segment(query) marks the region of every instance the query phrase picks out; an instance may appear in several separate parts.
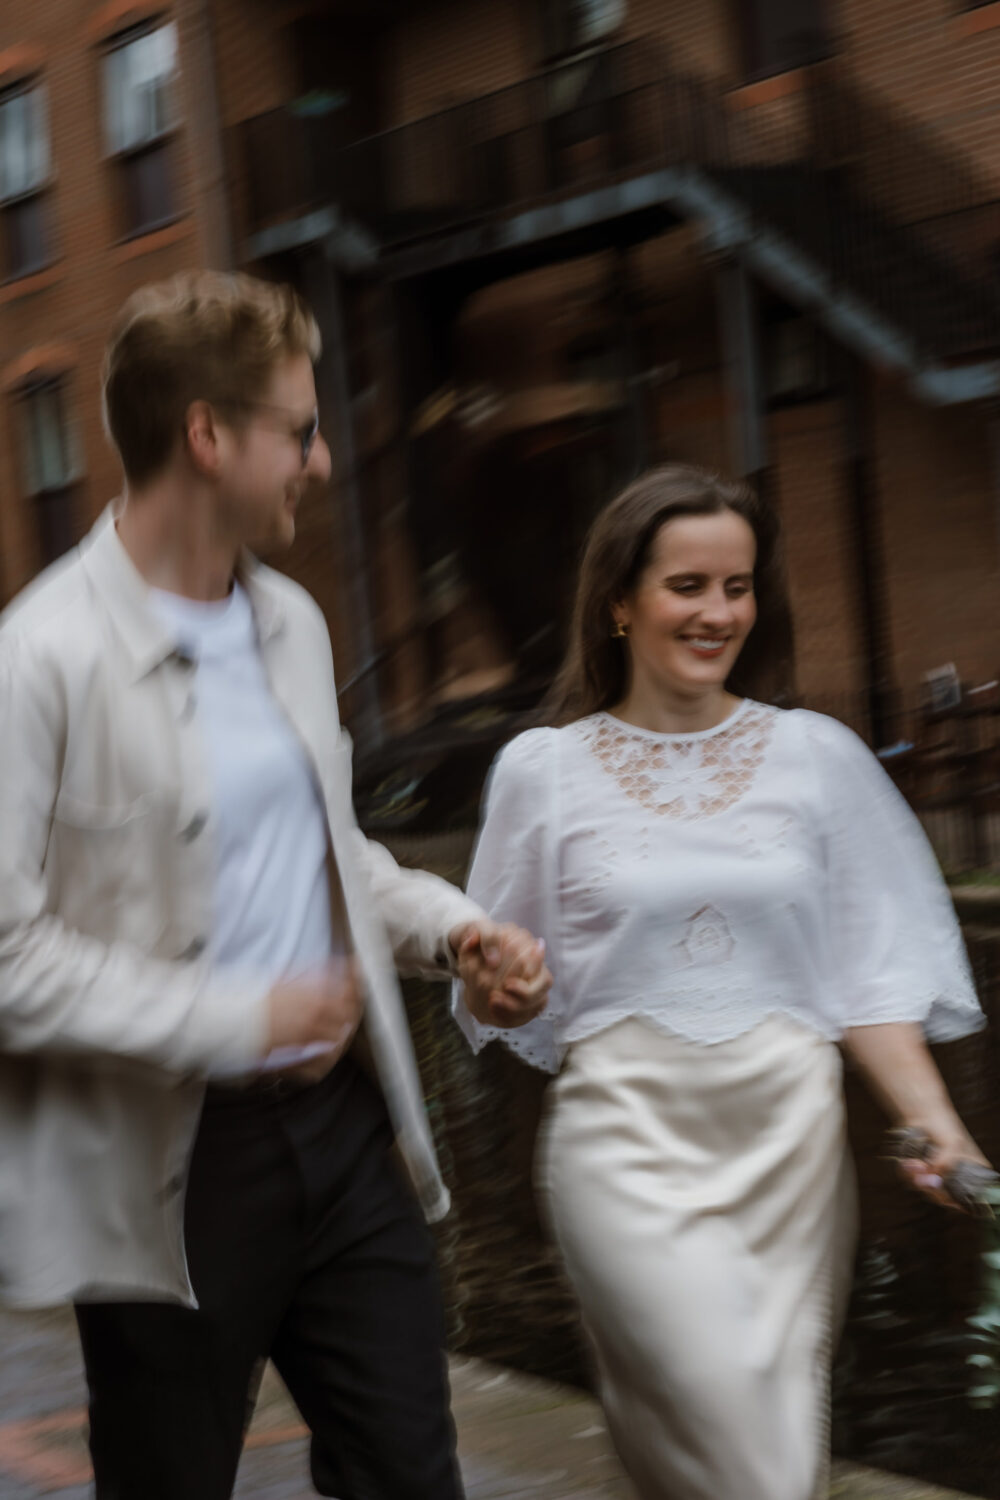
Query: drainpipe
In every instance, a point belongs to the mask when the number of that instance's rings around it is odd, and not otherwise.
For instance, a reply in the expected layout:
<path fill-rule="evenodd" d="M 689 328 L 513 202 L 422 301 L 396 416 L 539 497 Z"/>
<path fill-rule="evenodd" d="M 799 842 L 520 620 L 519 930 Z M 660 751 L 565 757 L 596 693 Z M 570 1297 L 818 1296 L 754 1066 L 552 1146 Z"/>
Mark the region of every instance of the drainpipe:
<path fill-rule="evenodd" d="M 376 649 L 356 450 L 354 438 L 340 282 L 336 266 L 336 244 L 326 239 L 318 272 L 320 295 L 314 303 L 322 312 L 324 355 L 319 369 L 329 398 L 322 404 L 332 413 L 336 427 L 336 455 L 339 459 L 335 480 L 343 521 L 338 537 L 341 553 L 340 582 L 347 599 L 347 613 L 354 650 L 354 667 L 350 680 L 359 702 L 353 726 L 360 751 L 377 751 L 384 744 L 385 734 L 377 677 L 378 657 Z"/>
<path fill-rule="evenodd" d="M 865 669 L 865 686 L 872 741 L 876 749 L 889 743 L 893 736 L 893 719 L 896 697 L 891 650 L 885 555 L 877 492 L 871 476 L 870 431 L 865 393 L 865 372 L 859 360 L 845 351 L 844 442 L 851 519 L 856 540 L 857 579 Z"/>
<path fill-rule="evenodd" d="M 612 296 L 617 316 L 619 348 L 621 352 L 622 374 L 626 400 L 626 418 L 625 467 L 629 478 L 635 478 L 648 466 L 649 448 L 645 407 L 646 395 L 639 355 L 635 305 L 629 273 L 628 251 L 620 247 L 614 251 Z"/>
<path fill-rule="evenodd" d="M 729 429 L 730 469 L 763 488 L 767 463 L 767 451 L 764 415 L 764 387 L 756 289 L 750 274 L 742 261 L 728 260 L 719 266 L 716 274 L 719 314 L 719 329 L 725 374 L 726 406 Z"/>

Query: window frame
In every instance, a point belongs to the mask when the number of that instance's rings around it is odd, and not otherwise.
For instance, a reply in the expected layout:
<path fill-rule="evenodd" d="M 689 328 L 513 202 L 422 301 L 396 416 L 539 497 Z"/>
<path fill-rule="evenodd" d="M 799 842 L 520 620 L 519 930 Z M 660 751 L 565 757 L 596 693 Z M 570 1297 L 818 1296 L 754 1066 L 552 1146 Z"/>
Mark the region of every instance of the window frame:
<path fill-rule="evenodd" d="M 41 272 L 51 265 L 55 258 L 47 205 L 53 181 L 51 134 L 49 116 L 48 92 L 41 75 L 34 73 L 18 79 L 0 89 L 0 112 L 16 99 L 36 95 L 40 101 L 37 118 L 42 123 L 42 168 L 36 180 L 22 190 L 0 197 L 0 213 L 2 249 L 2 262 L 0 266 L 0 285 L 11 284 Z M 12 235 L 7 221 L 19 216 L 26 205 L 36 205 L 40 218 L 41 257 L 14 264 L 11 252 Z"/>
<path fill-rule="evenodd" d="M 23 494 L 25 503 L 33 514 L 37 544 L 43 567 L 50 564 L 76 544 L 80 535 L 76 506 L 76 498 L 83 475 L 77 436 L 69 411 L 67 372 L 45 371 L 40 370 L 13 392 L 18 430 Z M 32 412 L 32 404 L 48 393 L 54 393 L 61 470 L 55 482 L 46 482 L 44 475 L 45 462 L 39 437 L 38 417 Z"/>
<path fill-rule="evenodd" d="M 621 15 L 605 34 L 589 40 L 573 41 L 569 38 L 558 38 L 554 34 L 559 23 L 552 20 L 551 12 L 572 2 L 572 0 L 541 0 L 536 9 L 536 28 L 539 41 L 540 63 L 547 68 L 554 67 L 596 50 L 612 46 L 621 39 L 628 15 L 628 0 L 621 0 Z M 568 21 L 565 15 L 562 19 L 562 27 L 568 31 Z"/>
<path fill-rule="evenodd" d="M 101 124 L 105 159 L 116 181 L 116 215 L 121 231 L 118 241 L 124 243 L 154 233 L 178 221 L 185 214 L 177 195 L 175 142 L 181 127 L 179 37 L 177 20 L 170 12 L 162 12 L 109 36 L 100 48 Z M 173 70 L 162 78 L 162 87 L 167 97 L 167 117 L 162 129 L 137 141 L 120 146 L 114 140 L 111 125 L 111 59 L 146 38 L 166 29 L 173 31 Z M 161 158 L 167 183 L 162 212 L 146 218 L 132 212 L 137 193 L 134 180 L 140 177 L 137 164 L 155 157 Z"/>

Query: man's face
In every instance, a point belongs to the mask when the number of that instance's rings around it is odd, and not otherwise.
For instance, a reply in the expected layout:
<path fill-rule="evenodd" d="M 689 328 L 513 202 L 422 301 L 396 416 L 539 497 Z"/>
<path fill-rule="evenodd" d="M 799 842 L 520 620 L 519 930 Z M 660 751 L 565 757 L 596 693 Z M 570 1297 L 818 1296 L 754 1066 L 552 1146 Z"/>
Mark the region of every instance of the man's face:
<path fill-rule="evenodd" d="M 245 422 L 231 432 L 219 498 L 226 528 L 244 545 L 262 553 L 286 548 L 294 541 L 296 511 L 306 487 L 311 480 L 327 481 L 331 468 L 329 449 L 317 429 L 317 399 L 311 362 L 306 354 L 286 356 L 275 367 L 269 384 L 258 401 L 248 404 Z"/>

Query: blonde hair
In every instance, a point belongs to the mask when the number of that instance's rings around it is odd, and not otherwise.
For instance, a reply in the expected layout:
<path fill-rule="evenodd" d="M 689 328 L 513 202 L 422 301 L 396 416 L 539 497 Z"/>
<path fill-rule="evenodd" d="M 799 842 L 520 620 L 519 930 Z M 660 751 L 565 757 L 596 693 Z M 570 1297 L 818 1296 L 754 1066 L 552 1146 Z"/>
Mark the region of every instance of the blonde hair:
<path fill-rule="evenodd" d="M 185 413 L 192 401 L 203 400 L 218 407 L 236 409 L 263 396 L 275 364 L 288 355 L 307 354 L 314 363 L 320 355 L 321 341 L 315 318 L 294 288 L 238 274 L 194 270 L 139 289 L 126 302 L 116 318 L 105 352 L 102 375 L 104 421 L 131 484 L 141 484 L 157 474 L 167 463 L 182 430 Z"/>

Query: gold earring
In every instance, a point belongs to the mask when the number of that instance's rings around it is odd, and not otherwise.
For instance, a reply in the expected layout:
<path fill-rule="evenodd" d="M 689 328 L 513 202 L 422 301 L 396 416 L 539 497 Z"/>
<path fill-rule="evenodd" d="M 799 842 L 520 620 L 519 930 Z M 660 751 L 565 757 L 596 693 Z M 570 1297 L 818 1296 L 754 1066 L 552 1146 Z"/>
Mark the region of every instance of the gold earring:
<path fill-rule="evenodd" d="M 611 633 L 613 639 L 628 637 L 628 626 L 621 621 L 617 621 Z"/>

